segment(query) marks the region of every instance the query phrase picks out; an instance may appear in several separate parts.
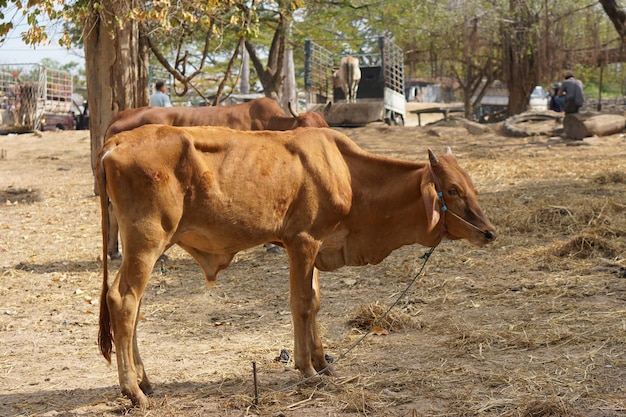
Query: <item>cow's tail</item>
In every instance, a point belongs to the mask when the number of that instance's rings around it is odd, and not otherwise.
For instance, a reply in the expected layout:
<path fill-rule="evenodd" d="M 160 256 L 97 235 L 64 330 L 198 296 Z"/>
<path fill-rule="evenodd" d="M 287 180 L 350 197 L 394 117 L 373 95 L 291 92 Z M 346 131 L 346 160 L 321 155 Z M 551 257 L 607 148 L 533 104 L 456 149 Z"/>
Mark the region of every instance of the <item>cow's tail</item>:
<path fill-rule="evenodd" d="M 108 206 L 109 200 L 106 188 L 106 175 L 103 163 L 103 157 L 99 157 L 96 165 L 96 175 L 101 207 L 102 217 L 101 227 L 102 229 L 102 245 L 103 279 L 100 300 L 99 329 L 98 338 L 98 343 L 101 353 L 108 362 L 111 363 L 111 356 L 113 339 L 111 329 L 110 315 L 107 302 L 108 287 L 108 235 L 109 213 Z"/>

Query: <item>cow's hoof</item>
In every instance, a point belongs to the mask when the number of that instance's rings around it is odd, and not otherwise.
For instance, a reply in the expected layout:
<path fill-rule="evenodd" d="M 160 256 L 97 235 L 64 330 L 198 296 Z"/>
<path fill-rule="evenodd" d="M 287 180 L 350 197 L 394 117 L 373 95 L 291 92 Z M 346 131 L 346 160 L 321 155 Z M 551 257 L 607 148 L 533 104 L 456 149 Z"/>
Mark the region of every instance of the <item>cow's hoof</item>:
<path fill-rule="evenodd" d="M 304 376 L 304 380 L 303 383 L 308 384 L 317 384 L 323 381 L 323 375 L 322 375 L 315 373 L 310 376 Z"/>
<path fill-rule="evenodd" d="M 150 382 L 146 379 L 146 380 L 141 381 L 139 385 L 140 388 L 144 394 L 149 395 L 153 393 L 153 388 Z"/>
<path fill-rule="evenodd" d="M 275 245 L 271 244 L 266 244 L 265 247 L 266 247 L 266 251 L 270 253 L 277 253 L 275 254 L 281 253 L 281 248 Z"/>
<path fill-rule="evenodd" d="M 333 358 L 328 355 L 325 355 L 326 359 L 326 362 L 321 364 L 322 365 L 315 365 L 315 368 L 318 373 L 324 375 L 335 377 L 339 376 L 338 375 L 334 368 L 331 364 L 333 362 Z"/>
<path fill-rule="evenodd" d="M 324 374 L 331 377 L 339 377 L 340 375 L 334 368 L 332 365 L 328 365 L 322 372 Z"/>
<path fill-rule="evenodd" d="M 129 393 L 125 393 L 123 392 L 124 395 L 130 399 L 134 408 L 137 408 L 143 411 L 149 408 L 150 403 L 148 398 L 143 392 L 139 391 L 136 395 L 133 395 Z"/>
<path fill-rule="evenodd" d="M 115 260 L 123 258 L 120 252 L 116 252 L 114 253 L 110 253 L 108 254 L 111 260 Z"/>

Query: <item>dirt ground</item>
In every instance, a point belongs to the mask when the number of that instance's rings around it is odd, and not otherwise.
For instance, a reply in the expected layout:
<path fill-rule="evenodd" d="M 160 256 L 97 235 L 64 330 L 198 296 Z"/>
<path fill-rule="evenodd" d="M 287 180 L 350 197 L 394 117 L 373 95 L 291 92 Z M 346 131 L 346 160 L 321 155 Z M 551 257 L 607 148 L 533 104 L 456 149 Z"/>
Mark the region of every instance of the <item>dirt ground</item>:
<path fill-rule="evenodd" d="M 216 286 L 208 289 L 199 267 L 181 249 L 170 250 L 168 263 L 156 265 L 143 304 L 138 343 L 155 389 L 150 410 L 136 410 L 119 392 L 115 362 L 110 366 L 99 354 L 96 342 L 98 301 L 101 284 L 101 237 L 99 204 L 93 193 L 87 131 L 0 136 L 0 416 L 9 416 L 411 416 L 626 416 L 626 140 L 622 134 L 573 142 L 556 137 L 507 138 L 495 132 L 471 136 L 464 127 L 450 125 L 391 127 L 378 125 L 342 130 L 367 150 L 396 158 L 426 161 L 428 147 L 440 153 L 449 145 L 478 187 L 481 206 L 499 230 L 496 242 L 478 249 L 463 241 L 445 241 L 435 250 L 421 275 L 377 330 L 359 342 L 371 322 L 396 301 L 414 278 L 427 248 L 414 246 L 398 249 L 379 265 L 348 268 L 321 274 L 322 295 L 321 332 L 327 353 L 335 358 L 340 376 L 298 386 L 301 377 L 292 364 L 275 361 L 282 349 L 293 350 L 292 329 L 288 303 L 288 265 L 285 253 L 273 254 L 260 247 L 240 253 L 231 266 L 220 274 Z M 254 401 L 252 362 L 257 364 L 259 404 Z M 120 262 L 110 263 L 114 273 Z"/>

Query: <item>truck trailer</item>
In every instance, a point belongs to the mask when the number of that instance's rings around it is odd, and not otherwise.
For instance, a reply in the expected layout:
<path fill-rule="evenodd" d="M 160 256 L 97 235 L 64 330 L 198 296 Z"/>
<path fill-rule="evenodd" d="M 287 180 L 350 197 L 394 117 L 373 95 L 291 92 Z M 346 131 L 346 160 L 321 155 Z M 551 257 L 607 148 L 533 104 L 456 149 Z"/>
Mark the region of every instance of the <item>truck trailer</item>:
<path fill-rule="evenodd" d="M 406 118 L 406 102 L 404 94 L 404 55 L 402 50 L 386 37 L 378 37 L 367 46 L 367 40 L 363 40 L 364 47 L 360 50 L 368 50 L 372 52 L 360 53 L 352 53 L 334 52 L 330 49 L 342 44 L 341 40 L 330 42 L 331 46 L 327 48 L 312 40 L 305 40 L 305 83 L 307 111 L 321 111 L 328 102 L 333 102 L 330 111 L 326 113 L 326 119 L 330 126 L 361 126 L 371 122 L 382 121 L 391 125 L 404 125 Z M 361 72 L 361 77 L 355 102 L 347 103 L 342 88 L 333 79 L 334 74 L 338 71 L 341 58 L 348 55 L 358 58 Z"/>
<path fill-rule="evenodd" d="M 35 130 L 69 130 L 75 128 L 75 119 L 72 96 L 73 90 L 73 83 L 72 76 L 69 72 L 48 68 L 40 64 L 1 64 L 0 69 L 0 134 L 31 132 Z"/>

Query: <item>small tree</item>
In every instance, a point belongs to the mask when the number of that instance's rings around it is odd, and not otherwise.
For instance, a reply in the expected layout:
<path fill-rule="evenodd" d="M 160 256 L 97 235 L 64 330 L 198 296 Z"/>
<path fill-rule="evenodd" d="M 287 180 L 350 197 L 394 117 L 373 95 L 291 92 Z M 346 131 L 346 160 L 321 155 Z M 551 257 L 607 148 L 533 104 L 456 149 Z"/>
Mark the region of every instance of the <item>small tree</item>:
<path fill-rule="evenodd" d="M 265 95 L 279 101 L 282 94 L 282 87 L 283 75 L 282 70 L 283 66 L 286 42 L 287 17 L 281 13 L 278 19 L 278 25 L 275 30 L 268 56 L 268 64 L 264 65 L 252 41 L 246 40 L 245 46 L 260 81 L 264 88 Z"/>
<path fill-rule="evenodd" d="M 462 44 L 462 58 L 457 65 L 452 65 L 452 71 L 460 85 L 463 95 L 464 110 L 466 118 L 473 118 L 476 106 L 480 103 L 486 92 L 498 75 L 499 67 L 495 58 L 492 54 L 496 51 L 492 34 L 487 29 L 481 37 L 479 31 L 480 18 L 474 17 L 464 22 L 462 31 L 463 35 Z M 483 27 L 488 27 L 488 25 L 483 25 Z"/>
<path fill-rule="evenodd" d="M 539 21 L 538 14 L 534 12 L 526 0 L 510 0 L 508 17 L 503 22 L 501 28 L 501 34 L 503 45 L 503 58 L 502 63 L 504 79 L 509 91 L 508 114 L 513 116 L 526 110 L 530 94 L 539 81 L 539 73 L 538 58 L 539 46 L 538 25 Z"/>

